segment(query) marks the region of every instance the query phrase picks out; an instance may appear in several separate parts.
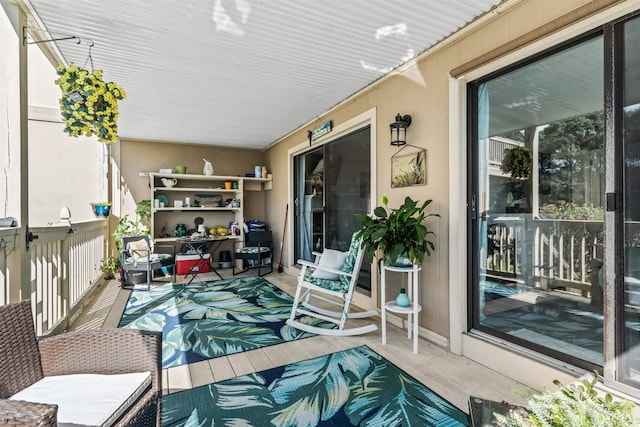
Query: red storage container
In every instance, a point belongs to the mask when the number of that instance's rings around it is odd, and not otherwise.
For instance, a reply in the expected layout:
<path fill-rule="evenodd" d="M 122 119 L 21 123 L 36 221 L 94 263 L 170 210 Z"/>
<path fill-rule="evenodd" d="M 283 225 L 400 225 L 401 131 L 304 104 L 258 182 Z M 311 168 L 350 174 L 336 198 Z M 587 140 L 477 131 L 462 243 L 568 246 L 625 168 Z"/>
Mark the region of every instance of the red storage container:
<path fill-rule="evenodd" d="M 197 255 L 176 255 L 176 271 L 178 275 L 184 275 L 197 272 L 202 273 L 211 271 L 209 263 L 210 257 L 208 253 L 201 256 L 196 254 Z"/>

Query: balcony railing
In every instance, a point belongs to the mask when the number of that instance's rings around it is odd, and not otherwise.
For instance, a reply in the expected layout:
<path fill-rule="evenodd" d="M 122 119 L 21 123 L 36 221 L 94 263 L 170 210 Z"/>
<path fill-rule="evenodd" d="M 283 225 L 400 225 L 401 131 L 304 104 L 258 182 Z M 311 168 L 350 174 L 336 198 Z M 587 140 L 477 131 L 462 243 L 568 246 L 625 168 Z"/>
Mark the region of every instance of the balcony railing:
<path fill-rule="evenodd" d="M 30 232 L 38 237 L 30 243 L 29 252 L 31 268 L 30 294 L 37 334 L 41 335 L 64 330 L 81 308 L 84 300 L 101 277 L 100 263 L 105 253 L 105 237 L 107 233 L 107 220 L 96 220 L 69 224 L 30 228 Z M 16 299 L 20 291 L 9 287 L 9 283 L 14 283 L 9 278 L 10 271 L 7 260 L 10 251 L 6 250 L 0 253 L 0 304 L 5 304 Z M 8 242 L 13 249 L 17 229 L 0 230 L 0 242 Z"/>
<path fill-rule="evenodd" d="M 544 219 L 526 219 L 520 216 L 506 217 L 493 218 L 489 224 L 487 235 L 488 245 L 487 275 L 509 279 L 524 286 L 548 289 L 561 288 L 588 297 L 591 289 L 591 260 L 595 258 L 595 248 L 597 243 L 602 241 L 603 223 L 599 221 Z"/>

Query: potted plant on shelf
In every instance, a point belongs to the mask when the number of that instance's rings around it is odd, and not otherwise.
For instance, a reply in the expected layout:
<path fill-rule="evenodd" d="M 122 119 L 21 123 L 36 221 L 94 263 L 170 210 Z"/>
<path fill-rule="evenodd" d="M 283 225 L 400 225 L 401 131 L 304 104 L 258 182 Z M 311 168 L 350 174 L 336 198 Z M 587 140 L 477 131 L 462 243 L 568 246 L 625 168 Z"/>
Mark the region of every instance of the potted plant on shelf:
<path fill-rule="evenodd" d="M 109 202 L 91 202 L 90 205 L 91 205 L 95 215 L 99 217 L 108 217 L 110 213 L 111 203 Z"/>
<path fill-rule="evenodd" d="M 95 134 L 100 142 L 109 143 L 117 142 L 117 122 L 119 114 L 118 101 L 127 97 L 125 92 L 118 84 L 111 82 L 103 82 L 102 77 L 102 71 L 98 69 L 91 72 L 71 64 L 58 66 L 57 71 L 59 78 L 54 82 L 60 87 L 62 95 L 59 101 L 60 105 L 62 118 L 65 125 L 64 131 L 71 136 L 76 137 L 83 134 L 90 137 Z"/>
<path fill-rule="evenodd" d="M 424 222 L 429 217 L 440 217 L 434 213 L 426 214 L 426 209 L 432 202 L 431 198 L 420 204 L 407 196 L 399 208 L 392 209 L 388 208 L 389 198 L 384 194 L 381 200 L 383 205 L 375 208 L 372 216 L 365 214 L 355 214 L 361 225 L 357 237 L 362 238 L 362 244 L 367 258 L 371 263 L 377 251 L 381 252 L 384 262 L 393 265 L 404 266 L 416 263 L 422 265 L 425 255 L 430 256 L 435 247 L 434 243 L 429 238 L 434 232 L 429 230 Z"/>

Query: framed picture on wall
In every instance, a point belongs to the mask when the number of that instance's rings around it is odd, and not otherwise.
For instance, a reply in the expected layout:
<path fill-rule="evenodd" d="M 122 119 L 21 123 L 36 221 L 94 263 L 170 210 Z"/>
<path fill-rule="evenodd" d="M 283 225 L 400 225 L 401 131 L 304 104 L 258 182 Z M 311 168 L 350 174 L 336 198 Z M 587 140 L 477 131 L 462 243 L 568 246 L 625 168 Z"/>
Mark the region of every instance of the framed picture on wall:
<path fill-rule="evenodd" d="M 391 187 L 403 187 L 426 184 L 426 149 L 416 149 L 412 152 L 403 152 L 403 150 L 392 156 L 391 175 Z"/>

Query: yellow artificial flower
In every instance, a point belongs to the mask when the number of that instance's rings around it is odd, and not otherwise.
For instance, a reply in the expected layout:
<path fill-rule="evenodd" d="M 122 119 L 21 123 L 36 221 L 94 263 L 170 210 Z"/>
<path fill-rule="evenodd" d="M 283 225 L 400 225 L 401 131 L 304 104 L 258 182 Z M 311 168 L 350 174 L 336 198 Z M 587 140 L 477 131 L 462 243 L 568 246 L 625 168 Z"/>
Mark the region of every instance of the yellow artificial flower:
<path fill-rule="evenodd" d="M 117 120 L 119 116 L 119 112 L 117 100 L 126 98 L 126 92 L 115 83 L 102 81 L 102 71 L 97 69 L 89 72 L 72 64 L 57 66 L 58 77 L 54 82 L 61 88 L 62 96 L 59 101 L 63 120 L 65 127 L 64 131 L 69 135 L 76 137 L 83 134 L 87 136 L 98 135 L 99 142 L 110 143 L 117 142 Z M 76 91 L 83 97 L 75 103 L 69 96 Z"/>

